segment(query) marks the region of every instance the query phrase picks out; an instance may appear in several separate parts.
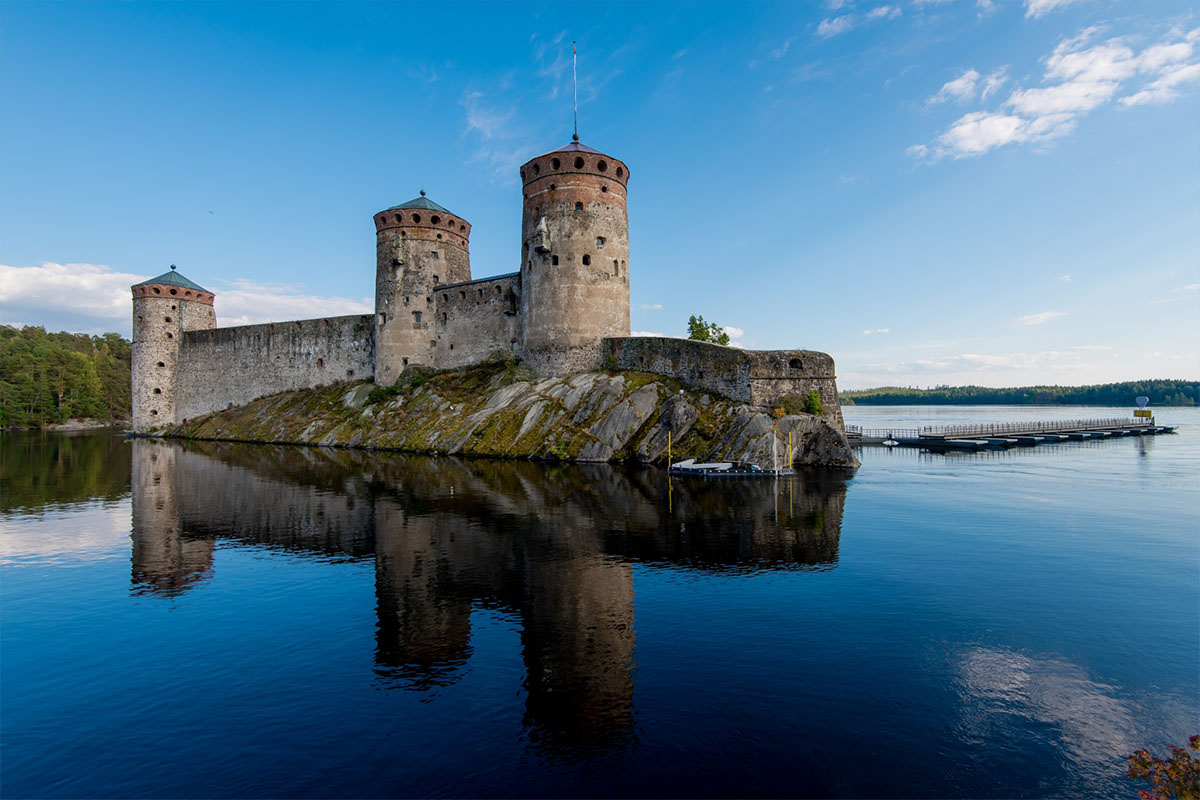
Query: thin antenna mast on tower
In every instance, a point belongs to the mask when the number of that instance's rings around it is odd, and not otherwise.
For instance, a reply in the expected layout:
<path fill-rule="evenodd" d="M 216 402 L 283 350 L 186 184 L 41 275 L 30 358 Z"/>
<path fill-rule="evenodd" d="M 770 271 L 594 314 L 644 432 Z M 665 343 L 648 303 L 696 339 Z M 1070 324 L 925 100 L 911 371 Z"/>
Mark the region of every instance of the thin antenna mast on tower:
<path fill-rule="evenodd" d="M 573 141 L 579 141 L 577 118 L 577 54 L 576 43 L 573 39 L 572 45 L 573 49 Z"/>

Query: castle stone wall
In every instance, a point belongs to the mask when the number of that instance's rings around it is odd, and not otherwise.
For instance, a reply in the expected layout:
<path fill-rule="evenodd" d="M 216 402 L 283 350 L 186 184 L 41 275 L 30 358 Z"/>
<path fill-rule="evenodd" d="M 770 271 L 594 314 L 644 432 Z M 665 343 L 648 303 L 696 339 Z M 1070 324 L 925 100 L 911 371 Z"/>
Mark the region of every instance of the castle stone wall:
<path fill-rule="evenodd" d="M 676 378 L 686 384 L 738 402 L 750 403 L 752 398 L 750 387 L 750 361 L 741 349 L 685 339 L 658 337 L 625 337 L 605 339 L 610 365 L 619 369 L 644 371 Z"/>
<path fill-rule="evenodd" d="M 347 316 L 223 328 L 185 332 L 180 350 L 175 417 L 179 421 L 214 411 L 244 404 L 262 396 L 342 381 L 369 378 L 373 375 L 375 348 L 372 315 Z"/>
<path fill-rule="evenodd" d="M 810 391 L 817 391 L 820 397 L 824 416 L 834 419 L 839 429 L 844 431 L 844 423 L 836 385 L 835 367 L 832 357 L 825 353 L 807 350 L 783 350 L 779 351 L 743 351 L 750 361 L 750 391 L 753 404 L 773 408 L 786 396 L 806 397 Z"/>
<path fill-rule="evenodd" d="M 803 397 L 811 391 L 817 391 L 821 399 L 823 415 L 843 431 L 844 425 L 836 385 L 834 361 L 828 354 L 806 350 L 753 351 L 684 339 L 660 337 L 625 337 L 604 339 L 606 363 L 618 369 L 637 370 L 673 377 L 690 386 L 709 391 L 731 400 L 773 409 L 788 395 Z"/>
<path fill-rule="evenodd" d="M 518 273 L 493 278 L 437 287 L 434 292 L 437 367 L 443 369 L 457 368 L 490 360 L 512 353 L 518 348 L 522 332 L 520 310 L 521 277 Z"/>

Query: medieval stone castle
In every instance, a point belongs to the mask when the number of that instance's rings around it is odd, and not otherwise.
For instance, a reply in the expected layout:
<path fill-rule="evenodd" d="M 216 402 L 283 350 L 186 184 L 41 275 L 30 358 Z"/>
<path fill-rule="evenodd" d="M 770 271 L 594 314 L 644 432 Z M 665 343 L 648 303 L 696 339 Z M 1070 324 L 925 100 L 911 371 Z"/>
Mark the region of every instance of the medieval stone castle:
<path fill-rule="evenodd" d="M 351 380 L 373 379 L 379 385 L 392 385 L 409 366 L 452 369 L 517 355 L 540 377 L 605 368 L 636 369 L 675 377 L 692 386 L 747 403 L 767 405 L 784 396 L 818 390 L 827 413 L 841 427 L 833 362 L 827 354 L 804 350 L 752 351 L 671 338 L 630 337 L 629 241 L 626 195 L 630 169 L 621 161 L 575 141 L 534 158 L 521 167 L 523 202 L 520 270 L 492 278 L 472 279 L 469 254 L 470 223 L 422 195 L 373 215 L 377 242 L 375 314 L 217 328 L 213 293 L 173 271 L 133 286 L 133 429 L 142 433 L 274 393 Z"/>

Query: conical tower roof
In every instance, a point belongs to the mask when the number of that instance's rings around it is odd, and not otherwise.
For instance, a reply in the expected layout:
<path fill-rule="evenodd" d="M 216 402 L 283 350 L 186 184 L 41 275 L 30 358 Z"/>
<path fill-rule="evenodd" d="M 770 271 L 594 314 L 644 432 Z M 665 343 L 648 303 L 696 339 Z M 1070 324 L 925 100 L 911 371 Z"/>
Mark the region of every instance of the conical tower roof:
<path fill-rule="evenodd" d="M 212 294 L 209 290 L 205 289 L 176 271 L 173 264 L 171 270 L 159 276 L 135 285 L 135 286 L 154 285 L 171 285 Z"/>
<path fill-rule="evenodd" d="M 424 189 L 422 190 L 420 196 L 401 204 L 384 209 L 390 211 L 394 210 L 417 209 L 421 209 L 441 212 L 452 215 L 457 217 L 461 216 L 430 200 L 425 195 Z"/>

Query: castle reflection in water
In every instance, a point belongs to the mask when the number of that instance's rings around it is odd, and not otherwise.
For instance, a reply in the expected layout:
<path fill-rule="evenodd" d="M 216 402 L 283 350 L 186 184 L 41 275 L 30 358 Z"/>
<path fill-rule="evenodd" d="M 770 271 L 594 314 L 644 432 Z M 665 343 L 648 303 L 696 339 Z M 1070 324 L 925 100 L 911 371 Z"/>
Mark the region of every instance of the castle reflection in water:
<path fill-rule="evenodd" d="M 505 609 L 519 617 L 526 673 L 526 723 L 543 740 L 568 743 L 622 741 L 633 728 L 634 566 L 709 571 L 820 570 L 836 566 L 845 494 L 843 478 L 826 472 L 782 480 L 668 479 L 661 470 L 429 458 L 344 450 L 137 439 L 132 452 L 133 527 L 132 578 L 135 593 L 175 597 L 219 578 L 212 569 L 217 538 L 316 556 L 374 560 L 377 609 L 375 667 L 385 685 L 420 690 L 455 681 L 471 656 L 471 612 L 480 607 Z"/>

